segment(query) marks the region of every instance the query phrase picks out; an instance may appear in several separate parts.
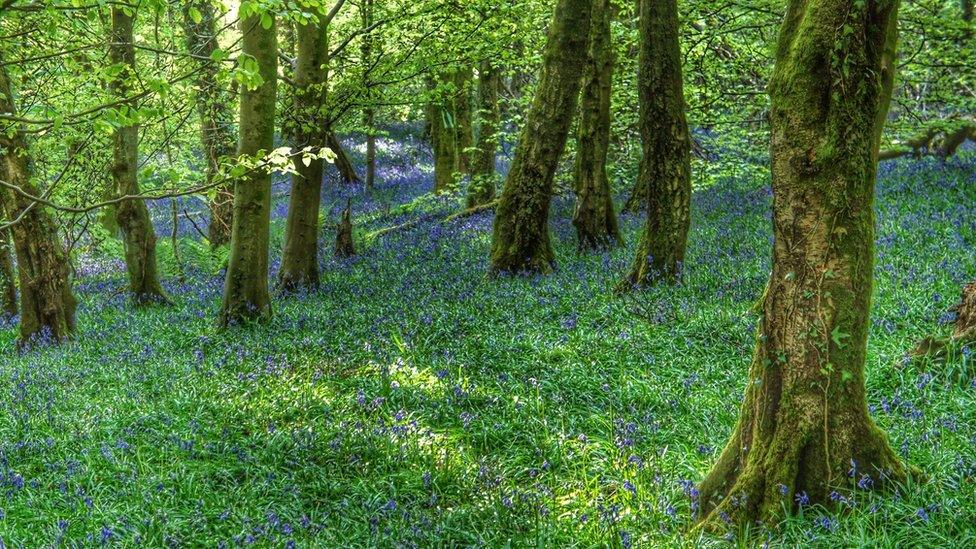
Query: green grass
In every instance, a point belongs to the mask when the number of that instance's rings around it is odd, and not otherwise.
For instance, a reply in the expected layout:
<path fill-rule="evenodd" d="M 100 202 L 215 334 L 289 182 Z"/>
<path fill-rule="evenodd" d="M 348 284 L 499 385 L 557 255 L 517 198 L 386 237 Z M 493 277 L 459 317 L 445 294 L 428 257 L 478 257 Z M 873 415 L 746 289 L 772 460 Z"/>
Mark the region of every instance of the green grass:
<path fill-rule="evenodd" d="M 211 327 L 222 285 L 211 261 L 192 261 L 186 284 L 166 281 L 177 305 L 135 311 L 124 301 L 122 274 L 104 259 L 94 259 L 95 271 L 77 281 L 81 302 L 78 337 L 69 344 L 18 355 L 12 349 L 15 326 L 0 331 L 0 537 L 7 547 L 51 545 L 198 546 L 415 546 L 681 546 L 729 542 L 688 536 L 691 516 L 682 481 L 699 482 L 732 430 L 743 391 L 756 321 L 749 308 L 760 295 L 768 268 L 770 199 L 761 182 L 732 179 L 696 193 L 685 285 L 619 300 L 609 292 L 630 263 L 642 220 L 623 217 L 626 245 L 604 255 L 577 255 L 569 221 L 571 201 L 557 199 L 552 222 L 560 269 L 545 278 L 486 279 L 490 216 L 477 216 L 444 226 L 431 222 L 382 237 L 351 261 L 333 261 L 329 252 L 333 230 L 323 231 L 323 288 L 319 293 L 276 301 L 273 322 L 219 333 Z M 945 165 L 907 160 L 884 168 L 879 182 L 877 283 L 868 358 L 868 389 L 873 415 L 902 456 L 928 474 L 929 480 L 888 494 L 858 493 L 844 510 L 805 508 L 775 530 L 733 534 L 739 545 L 960 547 L 976 545 L 976 390 L 970 354 L 922 372 L 901 360 L 921 336 L 948 331 L 944 313 L 976 270 L 976 165 L 972 156 Z M 360 234 L 403 221 L 372 210 L 356 218 Z M 425 184 L 419 182 L 396 195 L 403 204 Z M 445 200 L 432 210 L 446 215 L 457 206 Z M 281 220 L 275 222 L 274 246 L 280 250 Z"/>

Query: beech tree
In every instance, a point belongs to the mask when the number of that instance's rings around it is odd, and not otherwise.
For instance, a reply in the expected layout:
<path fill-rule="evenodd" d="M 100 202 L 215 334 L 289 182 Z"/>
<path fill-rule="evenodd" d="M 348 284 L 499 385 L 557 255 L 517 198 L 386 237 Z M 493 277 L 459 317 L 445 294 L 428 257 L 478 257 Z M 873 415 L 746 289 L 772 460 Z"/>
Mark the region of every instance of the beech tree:
<path fill-rule="evenodd" d="M 54 222 L 47 211 L 25 195 L 39 196 L 38 189 L 31 180 L 30 163 L 30 151 L 22 128 L 15 125 L 0 132 L 0 176 L 7 184 L 0 193 L 1 211 L 5 211 L 10 219 L 19 221 L 12 225 L 11 229 L 18 266 L 17 270 L 21 295 L 19 345 L 24 346 L 38 340 L 54 342 L 67 338 L 74 332 L 76 301 L 72 292 L 68 276 L 68 261 Z M 0 113 L 15 117 L 17 113 L 14 90 L 3 61 L 2 48 L 0 46 Z"/>
<path fill-rule="evenodd" d="M 460 161 L 458 137 L 454 104 L 455 97 L 454 93 L 442 93 L 428 109 L 428 113 L 430 117 L 430 137 L 434 160 L 434 193 L 449 191 L 453 187 L 455 174 L 458 170 Z M 455 75 L 450 72 L 442 72 L 436 80 L 428 83 L 428 88 L 433 89 L 437 82 L 449 89 L 455 81 Z"/>
<path fill-rule="evenodd" d="M 724 450 L 699 487 L 701 517 L 706 525 L 721 525 L 720 515 L 740 524 L 772 520 L 799 500 L 829 504 L 831 492 L 903 481 L 910 472 L 891 449 L 886 436 L 869 417 L 865 393 L 865 360 L 873 279 L 875 232 L 873 201 L 880 135 L 891 98 L 897 35 L 898 0 L 790 0 L 776 50 L 776 65 L 770 85 L 771 161 L 773 197 L 773 266 L 739 420 Z"/>
<path fill-rule="evenodd" d="M 286 291 L 316 288 L 319 283 L 317 243 L 319 213 L 323 175 L 323 161 L 317 154 L 326 144 L 328 138 L 326 130 L 327 125 L 324 114 L 328 83 L 328 50 L 327 25 L 321 21 L 323 13 L 314 13 L 309 21 L 297 23 L 297 55 L 294 79 L 294 149 L 311 148 L 314 156 L 296 156 L 291 193 L 285 231 L 285 240 L 279 277 L 279 290 Z"/>
<path fill-rule="evenodd" d="M 230 253 L 218 323 L 221 327 L 251 319 L 268 319 L 272 313 L 268 284 L 271 189 L 271 174 L 265 170 L 249 170 L 246 175 L 234 181 L 234 207 Z M 277 44 L 275 20 L 271 13 L 262 12 L 253 3 L 242 4 L 242 13 L 239 24 L 242 35 L 242 52 L 256 61 L 258 73 L 256 80 L 242 87 L 240 105 L 238 158 L 254 159 L 270 152 L 274 144 L 275 116 L 277 85 Z"/>
<path fill-rule="evenodd" d="M 646 189 L 646 222 L 630 273 L 621 284 L 621 289 L 636 285 L 644 285 L 659 280 L 674 282 L 680 279 L 680 271 L 684 260 L 690 222 L 690 136 L 685 112 L 678 28 L 677 0 L 644 0 L 639 6 L 640 51 L 638 65 L 638 90 L 642 152 L 636 188 Z"/>
<path fill-rule="evenodd" d="M 200 125 L 200 139 L 206 163 L 206 185 L 210 186 L 217 176 L 221 159 L 231 156 L 234 151 L 234 141 L 232 104 L 229 90 L 224 88 L 218 78 L 219 63 L 212 58 L 218 50 L 218 33 L 216 29 L 216 11 L 212 0 L 193 0 L 184 4 L 183 11 L 187 49 L 199 65 L 196 81 L 196 104 Z M 215 188 L 209 201 L 210 219 L 207 236 L 212 248 L 229 243 L 233 213 L 233 200 L 232 185 L 226 184 Z"/>
<path fill-rule="evenodd" d="M 611 42 L 609 0 L 594 0 L 578 127 L 578 150 L 575 166 L 575 190 L 577 199 L 572 221 L 577 233 L 579 250 L 604 248 L 621 239 L 606 169 L 611 127 L 611 95 L 614 55 Z"/>
<path fill-rule="evenodd" d="M 109 50 L 111 62 L 118 72 L 109 85 L 121 102 L 120 117 L 124 123 L 115 129 L 113 136 L 113 160 L 112 173 L 115 185 L 115 190 L 119 197 L 140 195 L 138 179 L 138 158 L 139 126 L 136 120 L 135 103 L 126 97 L 130 94 L 130 81 L 137 79 L 135 49 L 133 41 L 134 7 L 113 7 L 111 11 L 112 24 L 111 39 Z M 144 200 L 140 198 L 120 201 L 114 210 L 123 239 L 130 291 L 136 304 L 156 303 L 168 301 L 160 284 L 157 268 L 155 230 Z"/>
<path fill-rule="evenodd" d="M 481 64 L 478 82 L 478 114 L 480 125 L 477 148 L 472 155 L 471 178 L 466 201 L 467 208 L 489 203 L 495 198 L 496 184 L 495 158 L 498 146 L 498 134 L 500 129 L 499 90 L 501 83 L 501 73 L 488 61 Z"/>
<path fill-rule="evenodd" d="M 16 276 L 9 234 L 9 230 L 0 230 L 0 313 L 6 316 L 11 316 L 16 315 L 18 311 L 16 282 L 15 279 Z M 6 190 L 0 190 L 0 193 L 6 193 Z"/>
<path fill-rule="evenodd" d="M 592 0 L 559 0 L 556 5 L 543 56 L 543 64 L 535 96 L 520 136 L 512 165 L 504 185 L 497 209 L 493 227 L 490 270 L 494 273 L 507 272 L 550 272 L 555 264 L 548 227 L 548 213 L 557 163 L 563 151 L 577 103 L 590 26 Z"/>

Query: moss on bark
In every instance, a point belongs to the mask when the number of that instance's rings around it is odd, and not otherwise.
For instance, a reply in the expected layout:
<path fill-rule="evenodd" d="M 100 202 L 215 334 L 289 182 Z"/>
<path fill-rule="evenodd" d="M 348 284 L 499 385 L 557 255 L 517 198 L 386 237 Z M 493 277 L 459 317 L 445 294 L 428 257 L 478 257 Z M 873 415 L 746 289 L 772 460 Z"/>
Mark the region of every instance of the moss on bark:
<path fill-rule="evenodd" d="M 285 240 L 279 277 L 279 290 L 287 292 L 318 288 L 319 280 L 317 246 L 318 224 L 323 173 L 323 160 L 315 158 L 306 163 L 302 157 L 295 157 L 295 173 L 292 177 L 292 188 L 285 230 Z M 328 136 L 326 131 L 327 123 L 323 109 L 327 95 L 328 53 L 327 28 L 315 21 L 297 25 L 297 59 L 295 72 L 294 109 L 294 149 L 299 150 L 310 146 L 315 153 L 327 145 Z"/>
<path fill-rule="evenodd" d="M 163 303 L 168 302 L 159 280 L 156 256 L 156 235 L 145 201 L 140 198 L 119 202 L 116 206 L 116 218 L 122 233 L 130 292 L 136 304 Z M 110 83 L 111 90 L 117 98 L 124 98 L 130 94 L 130 80 L 136 78 L 136 62 L 133 38 L 134 14 L 127 14 L 125 8 L 113 8 L 111 42 L 109 50 L 111 63 L 123 65 L 124 69 Z M 138 181 L 138 140 L 139 126 L 131 122 L 115 129 L 113 137 L 113 161 L 112 174 L 118 196 L 137 195 L 141 192 Z M 123 116 L 133 116 L 136 105 L 133 101 L 125 100 L 122 109 Z"/>
<path fill-rule="evenodd" d="M 886 437 L 869 416 L 865 394 L 865 359 L 873 278 L 874 234 L 873 196 L 880 133 L 891 96 L 897 12 L 897 1 L 871 0 L 862 5 L 852 0 L 791 0 L 780 35 L 775 72 L 769 87 L 771 100 L 773 203 L 773 265 L 739 421 L 718 460 L 699 487 L 701 527 L 723 529 L 726 521 L 743 525 L 761 521 L 771 524 L 800 500 L 830 505 L 831 493 L 868 487 L 882 487 L 905 479 L 910 472 L 890 448 Z M 854 32 L 841 38 L 836 31 L 849 24 Z"/>
<path fill-rule="evenodd" d="M 466 205 L 468 209 L 493 201 L 496 193 L 497 176 L 495 169 L 495 160 L 498 144 L 498 133 L 500 125 L 500 114 L 498 98 L 501 81 L 501 73 L 488 62 L 484 62 L 479 70 L 478 91 L 478 112 L 480 127 L 477 149 L 472 155 L 471 181 L 468 190 Z"/>
<path fill-rule="evenodd" d="M 218 79 L 219 63 L 210 57 L 218 48 L 218 36 L 216 28 L 216 16 L 214 4 L 209 0 L 192 0 L 185 3 L 183 9 L 184 26 L 188 51 L 199 65 L 195 90 L 198 116 L 200 120 L 200 138 L 206 162 L 206 185 L 212 184 L 218 173 L 221 160 L 233 154 L 234 144 L 232 102 L 229 92 Z M 233 190 L 230 183 L 213 188 L 209 202 L 210 218 L 207 234 L 211 247 L 219 247 L 229 242 L 233 216 Z M 193 9 L 199 16 L 199 21 L 195 21 Z"/>
<path fill-rule="evenodd" d="M 621 240 L 606 167 L 611 125 L 610 111 L 613 59 L 610 29 L 610 8 L 608 0 L 594 0 L 578 127 L 578 151 L 575 166 L 575 188 L 577 199 L 572 221 L 577 233 L 579 250 L 590 250 L 606 248 Z"/>
<path fill-rule="evenodd" d="M 222 327 L 248 320 L 265 320 L 272 314 L 268 285 L 269 235 L 271 193 L 271 175 L 263 170 L 258 170 L 236 180 L 234 192 L 234 209 L 230 253 L 218 323 Z M 253 15 L 240 20 L 244 53 L 256 58 L 262 83 L 252 90 L 245 86 L 241 92 L 239 155 L 254 158 L 270 152 L 274 146 L 275 114 L 277 83 L 277 52 L 276 25 L 266 29 L 261 25 L 261 15 Z"/>
<path fill-rule="evenodd" d="M 493 226 L 490 269 L 492 273 L 550 272 L 555 264 L 548 227 L 549 207 L 557 165 L 564 148 L 578 100 L 582 71 L 588 40 L 592 7 L 592 0 L 558 0 L 543 56 L 543 64 L 535 96 L 521 133 L 513 162 L 502 191 Z"/>
<path fill-rule="evenodd" d="M 640 3 L 639 24 L 641 38 L 638 71 L 638 88 L 640 104 L 639 122 L 643 151 L 636 188 L 644 190 L 647 219 L 630 273 L 620 285 L 620 289 L 647 284 L 660 280 L 673 283 L 679 281 L 684 260 L 690 223 L 690 136 L 685 114 L 678 29 L 678 12 L 676 0 L 648 0 Z"/>

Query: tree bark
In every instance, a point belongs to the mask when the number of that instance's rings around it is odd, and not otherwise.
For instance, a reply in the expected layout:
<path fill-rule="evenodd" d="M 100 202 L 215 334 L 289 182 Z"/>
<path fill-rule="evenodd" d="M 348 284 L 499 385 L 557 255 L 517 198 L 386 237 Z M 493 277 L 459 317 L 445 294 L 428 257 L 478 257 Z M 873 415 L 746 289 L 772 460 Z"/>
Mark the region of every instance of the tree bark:
<path fill-rule="evenodd" d="M 262 169 L 237 179 L 234 190 L 234 208 L 230 254 L 218 323 L 222 328 L 248 320 L 264 320 L 270 318 L 272 311 L 268 288 L 269 234 L 271 193 L 271 175 Z M 269 29 L 262 27 L 260 13 L 240 20 L 244 54 L 252 56 L 257 62 L 262 82 L 252 90 L 246 85 L 241 90 L 238 156 L 256 158 L 270 152 L 274 146 L 275 116 L 277 84 L 277 50 L 276 27 L 273 21 Z"/>
<path fill-rule="evenodd" d="M 453 113 L 457 135 L 457 148 L 458 162 L 457 171 L 464 174 L 470 174 L 472 161 L 471 150 L 474 144 L 473 121 L 471 98 L 473 71 L 469 66 L 454 72 L 454 79 L 456 94 L 452 101 Z"/>
<path fill-rule="evenodd" d="M 210 185 L 218 174 L 221 159 L 232 155 L 234 151 L 233 116 L 231 108 L 232 100 L 227 90 L 222 87 L 218 79 L 219 63 L 210 57 L 219 48 L 215 9 L 212 0 L 191 0 L 183 6 L 184 25 L 188 52 L 195 57 L 199 70 L 196 80 L 196 99 L 198 115 L 200 120 L 200 138 L 207 165 L 205 184 Z M 216 187 L 209 201 L 210 217 L 208 237 L 211 247 L 216 248 L 229 242 L 233 216 L 233 194 L 231 184 Z M 193 9 L 199 14 L 200 22 L 194 22 Z"/>
<path fill-rule="evenodd" d="M 122 233 L 129 284 L 129 289 L 136 304 L 168 302 L 160 283 L 157 269 L 156 250 L 156 235 L 145 201 L 140 198 L 117 203 L 116 216 Z M 135 15 L 128 15 L 123 8 L 111 8 L 112 28 L 110 49 L 110 59 L 113 65 L 123 65 L 124 69 L 110 83 L 111 92 L 119 99 L 125 98 L 130 92 L 129 81 L 136 79 L 136 62 L 133 41 L 133 30 Z M 140 191 L 138 180 L 138 124 L 131 122 L 116 129 L 113 136 L 113 163 L 112 174 L 118 196 L 138 195 Z M 125 99 L 120 110 L 123 116 L 134 116 L 135 102 Z"/>
<path fill-rule="evenodd" d="M 512 165 L 503 188 L 493 226 L 491 268 L 492 273 L 550 272 L 555 264 L 548 227 L 548 217 L 554 177 L 559 159 L 563 151 L 577 103 L 590 26 L 592 0 L 558 0 L 543 56 L 543 64 L 535 97 L 520 136 Z"/>
<path fill-rule="evenodd" d="M 296 172 L 292 177 L 292 189 L 285 231 L 285 240 L 279 278 L 279 290 L 288 292 L 318 288 L 319 283 L 317 248 L 318 222 L 323 174 L 323 160 L 316 158 L 309 161 L 306 165 L 302 157 L 296 157 L 294 165 Z M 328 87 L 328 50 L 327 27 L 316 21 L 297 24 L 297 60 L 295 74 L 294 105 L 295 123 L 294 136 L 295 150 L 311 147 L 315 153 L 325 147 L 328 139 L 323 109 Z"/>
<path fill-rule="evenodd" d="M 327 128 L 327 140 L 328 146 L 336 155 L 334 162 L 342 180 L 345 185 L 353 185 L 359 183 L 360 179 L 353 166 L 352 162 L 344 148 L 334 132 Z"/>
<path fill-rule="evenodd" d="M 353 228 L 351 218 L 351 204 L 347 201 L 347 206 L 341 213 L 341 218 L 337 228 L 334 256 L 338 258 L 347 258 L 356 255 L 353 237 Z"/>
<path fill-rule="evenodd" d="M 459 171 L 460 161 L 458 137 L 459 133 L 457 129 L 454 105 L 455 96 L 451 94 L 446 94 L 433 104 L 430 111 L 431 141 L 434 159 L 434 193 L 446 192 L 454 188 L 455 178 L 455 173 Z M 455 79 L 454 73 L 441 73 L 438 78 L 442 84 L 453 83 Z"/>
<path fill-rule="evenodd" d="M 23 347 L 42 342 L 56 342 L 67 338 L 74 332 L 76 302 L 71 290 L 68 274 L 68 260 L 52 219 L 44 207 L 9 189 L 3 189 L 0 193 L 0 205 L 11 220 L 20 219 L 10 230 L 13 238 L 21 296 L 19 345 Z M 30 180 L 30 154 L 23 131 L 19 128 L 1 127 L 0 132 L 0 177 L 34 197 L 41 194 Z M 4 64 L 0 57 L 0 113 L 16 115 L 15 95 Z"/>
<path fill-rule="evenodd" d="M 613 64 L 613 54 L 610 31 L 610 8 L 608 0 L 594 0 L 578 127 L 578 152 L 575 165 L 575 188 L 577 199 L 572 221 L 577 233 L 579 250 L 589 250 L 605 248 L 621 240 L 606 169 L 607 152 L 609 147 L 611 120 L 610 108 Z"/>
<path fill-rule="evenodd" d="M 679 282 L 684 261 L 690 222 L 690 201 L 691 193 L 690 160 L 691 141 L 685 114 L 678 28 L 677 0 L 647 0 L 640 4 L 639 24 L 641 37 L 638 72 L 640 111 L 639 122 L 642 144 L 642 157 L 639 168 L 637 188 L 644 188 L 647 220 L 630 273 L 619 288 L 647 285 L 659 280 L 671 283 Z"/>
<path fill-rule="evenodd" d="M 16 273 L 13 260 L 13 251 L 11 247 L 9 232 L 7 229 L 0 231 L 0 314 L 7 316 L 15 316 L 18 312 L 17 294 L 16 283 Z M 0 208 L 0 212 L 4 212 L 5 208 Z M 6 193 L 6 190 L 0 192 Z"/>
<path fill-rule="evenodd" d="M 497 175 L 495 169 L 495 160 L 498 144 L 498 134 L 500 126 L 500 113 L 498 97 L 501 83 L 500 72 L 487 61 L 483 62 L 479 72 L 478 95 L 480 128 L 477 149 L 472 156 L 471 180 L 468 191 L 466 205 L 468 209 L 491 202 L 495 199 Z"/>
<path fill-rule="evenodd" d="M 769 87 L 771 101 L 773 216 L 773 266 L 740 417 L 727 445 L 698 489 L 704 527 L 724 527 L 724 521 L 744 525 L 760 521 L 771 523 L 800 500 L 830 505 L 833 490 L 842 495 L 857 488 L 880 487 L 906 478 L 908 472 L 868 413 L 865 391 L 865 360 L 873 279 L 875 228 L 873 201 L 880 134 L 891 97 L 897 34 L 897 2 L 886 0 L 790 0 L 779 38 L 775 68 Z M 838 34 L 840 28 L 851 28 L 852 34 Z"/>
<path fill-rule="evenodd" d="M 366 141 L 366 151 L 365 160 L 366 164 L 365 185 L 366 189 L 374 189 L 376 176 L 376 145 L 375 122 L 375 110 L 370 103 L 373 98 L 369 72 L 373 63 L 373 32 L 368 32 L 362 37 L 361 52 L 361 62 L 363 66 L 363 85 L 366 92 L 366 100 L 368 104 L 364 107 L 362 112 Z M 373 0 L 362 0 L 360 7 L 362 28 L 369 28 L 373 23 Z"/>

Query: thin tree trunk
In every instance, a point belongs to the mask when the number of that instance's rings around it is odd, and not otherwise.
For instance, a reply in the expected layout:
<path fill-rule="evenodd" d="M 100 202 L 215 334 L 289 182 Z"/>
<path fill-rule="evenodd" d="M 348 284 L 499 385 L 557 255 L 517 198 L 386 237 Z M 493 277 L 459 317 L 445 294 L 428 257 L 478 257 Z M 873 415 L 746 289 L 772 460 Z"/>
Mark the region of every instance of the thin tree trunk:
<path fill-rule="evenodd" d="M 359 184 L 360 180 L 347 153 L 334 132 L 327 128 L 327 138 L 328 146 L 336 155 L 334 163 L 344 184 L 349 185 Z"/>
<path fill-rule="evenodd" d="M 375 111 L 371 103 L 363 108 L 362 114 L 366 140 L 366 151 L 365 160 L 366 164 L 365 185 L 366 189 L 374 189 L 376 176 L 376 144 Z M 366 92 L 366 103 L 372 102 L 372 86 L 370 79 L 369 71 L 373 63 L 373 32 L 363 35 L 361 47 L 361 62 L 363 66 L 363 85 Z M 373 0 L 362 0 L 360 8 L 362 28 L 369 28 L 373 23 Z"/>
<path fill-rule="evenodd" d="M 790 0 L 780 34 L 775 68 L 769 87 L 771 102 L 773 217 L 773 266 L 740 417 L 725 449 L 698 489 L 704 526 L 725 529 L 725 520 L 742 525 L 762 521 L 771 524 L 800 501 L 830 505 L 831 496 L 905 480 L 908 472 L 868 413 L 865 391 L 865 361 L 873 278 L 875 227 L 873 200 L 880 134 L 891 97 L 897 34 L 897 3 L 884 0 Z M 837 29 L 850 27 L 853 32 L 839 36 Z"/>
<path fill-rule="evenodd" d="M 57 342 L 70 336 L 75 330 L 75 299 L 72 293 L 68 276 L 68 259 L 52 219 L 44 208 L 12 190 L 4 189 L 0 192 L 0 209 L 6 212 L 11 220 L 20 219 L 10 229 L 17 259 L 17 270 L 21 296 L 19 346 L 28 346 L 36 342 Z M 30 180 L 30 152 L 21 128 L 4 128 L 0 132 L 0 177 L 34 197 L 41 194 Z M 0 113 L 16 115 L 15 96 L 5 66 L 0 57 Z"/>
<path fill-rule="evenodd" d="M 460 159 L 458 147 L 459 132 L 457 131 L 454 104 L 455 96 L 442 94 L 436 103 L 432 104 L 429 110 L 431 139 L 434 161 L 434 193 L 446 192 L 454 188 L 455 174 L 459 171 Z M 439 75 L 440 84 L 452 83 L 455 79 L 454 73 L 444 72 Z M 428 87 L 433 87 L 429 82 Z"/>
<path fill-rule="evenodd" d="M 233 154 L 234 145 L 232 101 L 228 90 L 224 89 L 218 79 L 219 63 L 211 59 L 212 53 L 219 48 L 214 3 L 210 0 L 191 0 L 184 5 L 184 24 L 188 51 L 200 65 L 196 82 L 196 97 L 197 109 L 200 120 L 200 138 L 207 164 L 206 185 L 211 184 L 218 173 L 220 160 Z M 218 247 L 229 242 L 233 215 L 233 194 L 231 184 L 216 187 L 209 201 L 210 219 L 208 230 L 208 239 L 212 247 Z M 199 14 L 199 22 L 194 21 L 195 14 Z"/>
<path fill-rule="evenodd" d="M 493 226 L 491 268 L 492 273 L 551 272 L 554 262 L 548 226 L 549 207 L 557 165 L 565 145 L 577 104 L 583 65 L 586 53 L 593 0 L 558 0 L 543 57 L 543 66 L 533 103 L 522 130 L 513 163 L 503 188 Z"/>
<path fill-rule="evenodd" d="M 467 197 L 466 208 L 472 208 L 495 200 L 497 175 L 495 169 L 495 158 L 498 146 L 498 134 L 500 126 L 500 114 L 498 96 L 501 83 L 501 74 L 490 62 L 484 61 L 479 72 L 478 91 L 480 126 L 477 149 L 472 156 L 472 174 Z"/>
<path fill-rule="evenodd" d="M 156 257 L 156 236 L 145 200 L 135 199 L 117 203 L 116 215 L 123 237 L 130 292 L 136 304 L 158 303 L 168 301 L 159 282 Z M 135 49 L 133 43 L 133 28 L 135 15 L 127 15 L 124 8 L 112 8 L 112 28 L 110 49 L 110 60 L 115 65 L 121 64 L 125 67 L 111 83 L 111 89 L 116 98 L 125 98 L 130 92 L 129 82 L 136 78 Z M 138 163 L 138 140 L 139 126 L 133 122 L 116 129 L 113 136 L 113 166 L 112 173 L 118 196 L 138 195 L 140 191 L 137 177 Z M 137 107 L 133 101 L 123 101 L 123 117 Z"/>
<path fill-rule="evenodd" d="M 641 2 L 639 20 L 641 39 L 638 72 L 638 88 L 640 104 L 640 129 L 643 153 L 639 169 L 637 186 L 646 190 L 647 220 L 630 273 L 620 286 L 620 290 L 661 280 L 671 283 L 680 281 L 690 223 L 690 145 L 691 141 L 685 114 L 678 28 L 677 0 L 647 0 Z"/>
<path fill-rule="evenodd" d="M 285 231 L 285 239 L 279 281 L 279 289 L 286 292 L 317 288 L 319 283 L 317 245 L 318 223 L 323 175 L 323 160 L 315 158 L 307 162 L 299 156 L 295 161 L 295 173 L 292 177 L 292 189 Z M 326 146 L 327 138 L 326 126 L 321 107 L 325 102 L 328 84 L 328 51 L 327 28 L 315 20 L 297 25 L 297 61 L 295 73 L 294 105 L 295 123 L 294 135 L 295 149 L 310 147 L 316 153 Z"/>
<path fill-rule="evenodd" d="M 261 169 L 235 181 L 234 208 L 230 254 L 218 324 L 225 327 L 247 320 L 262 320 L 270 318 L 272 312 L 268 284 L 270 205 L 271 201 L 271 175 Z M 242 35 L 243 53 L 254 57 L 257 62 L 262 82 L 252 90 L 246 85 L 241 90 L 239 156 L 258 157 L 271 151 L 274 145 L 275 115 L 277 84 L 277 45 L 275 24 L 265 29 L 261 23 L 262 15 L 256 14 L 242 19 L 239 23 Z"/>
<path fill-rule="evenodd" d="M 613 63 L 613 54 L 610 31 L 610 12 L 608 0 L 594 0 L 586 67 L 584 71 L 584 79 L 578 127 L 578 152 L 575 165 L 575 188 L 577 200 L 573 216 L 573 224 L 577 232 L 579 250 L 606 248 L 621 239 L 606 170 L 607 151 L 609 147 L 611 123 L 610 107 Z"/>
<path fill-rule="evenodd" d="M 9 230 L 2 230 L 0 233 L 0 314 L 7 316 L 13 316 L 17 314 L 18 310 L 16 282 L 16 273 L 13 258 L 13 251 L 10 242 Z M 0 212 L 4 212 L 5 208 L 0 208 Z M 2 194 L 7 192 L 3 189 Z"/>

